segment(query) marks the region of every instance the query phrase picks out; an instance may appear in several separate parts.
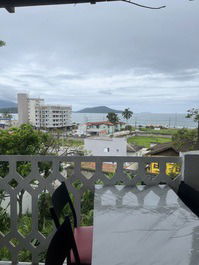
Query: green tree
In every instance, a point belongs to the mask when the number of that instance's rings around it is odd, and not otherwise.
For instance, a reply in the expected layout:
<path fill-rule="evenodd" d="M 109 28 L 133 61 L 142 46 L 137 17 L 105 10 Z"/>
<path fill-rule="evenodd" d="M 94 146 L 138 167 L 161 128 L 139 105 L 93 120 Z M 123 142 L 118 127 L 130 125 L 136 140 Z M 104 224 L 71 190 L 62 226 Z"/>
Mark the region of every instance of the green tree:
<path fill-rule="evenodd" d="M 44 133 L 40 131 L 34 130 L 32 126 L 27 124 L 23 124 L 18 128 L 13 128 L 6 130 L 0 130 L 0 155 L 36 155 L 40 154 L 43 155 L 51 153 L 56 149 L 57 144 L 55 140 L 50 134 Z M 31 166 L 29 162 L 17 162 L 17 171 L 22 177 L 26 177 L 29 173 L 31 169 Z M 19 216 L 22 216 L 22 205 L 23 197 L 25 190 L 20 190 L 22 191 L 18 194 Z M 6 171 L 8 173 L 8 165 L 3 161 L 0 167 L 0 171 L 4 176 Z M 46 168 L 46 163 L 40 163 L 40 171 L 44 170 L 44 176 L 48 170 Z M 14 188 L 17 184 L 15 180 L 13 180 L 11 184 Z"/>
<path fill-rule="evenodd" d="M 192 130 L 183 128 L 183 129 L 178 130 L 172 137 L 172 140 L 175 147 L 180 151 L 184 151 L 193 150 L 195 149 L 195 145 L 197 140 L 197 135 L 196 130 Z"/>
<path fill-rule="evenodd" d="M 191 108 L 193 109 L 189 109 L 187 112 L 187 113 L 186 117 L 188 118 L 192 118 L 194 121 L 195 122 L 197 123 L 197 134 L 196 149 L 198 149 L 199 151 L 199 109 Z"/>
<path fill-rule="evenodd" d="M 130 125 L 126 125 L 125 128 L 125 130 L 129 130 L 130 132 L 133 131 L 133 127 Z"/>
<path fill-rule="evenodd" d="M 108 120 L 110 122 L 114 124 L 117 124 L 115 123 L 119 122 L 119 118 L 117 114 L 113 112 L 109 112 L 106 117 Z"/>
<path fill-rule="evenodd" d="M 35 130 L 34 129 L 31 125 L 27 124 L 23 124 L 18 128 L 13 128 L 6 130 L 1 130 L 0 133 L 0 154 L 3 155 L 33 155 L 37 154 L 44 155 L 49 153 L 53 153 L 57 147 L 57 144 L 54 138 L 50 134 Z"/>
<path fill-rule="evenodd" d="M 4 41 L 0 40 L 0 47 L 7 45 L 6 44 Z"/>
<path fill-rule="evenodd" d="M 122 116 L 126 119 L 126 122 L 128 122 L 128 120 L 132 117 L 133 113 L 129 108 L 127 108 L 122 112 Z"/>
<path fill-rule="evenodd" d="M 50 209 L 51 205 L 51 197 L 49 193 L 45 192 L 44 192 L 40 195 L 38 203 L 39 213 L 39 231 L 45 230 L 47 225 L 46 222 L 46 220 L 51 220 L 51 217 L 49 209 Z"/>

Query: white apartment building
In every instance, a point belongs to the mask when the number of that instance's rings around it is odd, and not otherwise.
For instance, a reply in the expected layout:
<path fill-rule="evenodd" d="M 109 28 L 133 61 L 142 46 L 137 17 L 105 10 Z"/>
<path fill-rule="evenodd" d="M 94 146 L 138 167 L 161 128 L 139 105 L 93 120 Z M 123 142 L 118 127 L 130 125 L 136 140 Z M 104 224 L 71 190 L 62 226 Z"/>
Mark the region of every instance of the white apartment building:
<path fill-rule="evenodd" d="M 26 123 L 30 123 L 31 124 L 37 128 L 51 129 L 52 128 L 62 128 L 66 127 L 71 126 L 71 121 L 72 107 L 68 105 L 69 106 L 53 105 L 45 105 L 44 99 L 36 98 L 29 98 L 28 95 L 29 94 L 21 93 L 17 95 L 18 103 L 18 121 L 19 125 Z"/>
<path fill-rule="evenodd" d="M 36 116 L 35 114 L 36 121 L 35 126 L 39 128 L 59 128 L 66 127 L 71 125 L 71 110 L 72 112 L 71 106 L 50 105 L 43 105 L 41 106 L 37 106 L 36 109 Z"/>

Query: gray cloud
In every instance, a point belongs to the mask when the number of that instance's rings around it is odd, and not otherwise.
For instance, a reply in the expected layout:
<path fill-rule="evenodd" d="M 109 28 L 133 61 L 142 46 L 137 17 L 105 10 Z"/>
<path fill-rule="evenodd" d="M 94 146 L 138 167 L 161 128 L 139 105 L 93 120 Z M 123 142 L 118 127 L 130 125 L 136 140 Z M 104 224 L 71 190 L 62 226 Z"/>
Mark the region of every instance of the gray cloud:
<path fill-rule="evenodd" d="M 113 94 L 111 90 L 99 90 L 98 93 L 106 95 L 112 95 Z"/>
<path fill-rule="evenodd" d="M 199 43 L 198 25 L 199 21 L 198 11 L 199 5 L 197 1 L 191 2 L 174 0 L 167 3 L 167 9 L 155 11 L 138 8 L 122 2 L 104 3 L 93 5 L 86 4 L 74 6 L 68 5 L 44 7 L 18 8 L 15 14 L 9 14 L 4 9 L 0 10 L 1 33 L 1 38 L 7 42 L 7 46 L 0 49 L 0 97 L 16 100 L 16 92 L 23 90 L 27 91 L 33 96 L 40 96 L 52 103 L 72 104 L 75 110 L 84 107 L 104 104 L 117 108 L 130 107 L 136 111 L 173 112 L 181 112 L 192 106 L 197 106 L 199 101 L 199 55 L 198 51 Z M 164 4 L 165 0 L 160 0 L 158 4 Z M 149 1 L 142 0 L 145 5 Z M 158 2 L 154 1 L 150 4 L 156 4 Z"/>
<path fill-rule="evenodd" d="M 82 79 L 83 77 L 83 75 L 79 74 L 59 74 L 53 77 L 59 80 L 69 80 Z"/>

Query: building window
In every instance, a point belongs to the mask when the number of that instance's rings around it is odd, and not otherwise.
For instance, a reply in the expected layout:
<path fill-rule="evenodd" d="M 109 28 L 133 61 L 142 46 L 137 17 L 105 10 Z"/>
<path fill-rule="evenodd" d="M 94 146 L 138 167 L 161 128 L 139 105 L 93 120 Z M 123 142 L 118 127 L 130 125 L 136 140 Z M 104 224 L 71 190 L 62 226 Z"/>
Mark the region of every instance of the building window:
<path fill-rule="evenodd" d="M 108 148 L 104 148 L 104 152 L 107 152 L 105 153 L 110 152 L 110 148 L 106 147 Z"/>

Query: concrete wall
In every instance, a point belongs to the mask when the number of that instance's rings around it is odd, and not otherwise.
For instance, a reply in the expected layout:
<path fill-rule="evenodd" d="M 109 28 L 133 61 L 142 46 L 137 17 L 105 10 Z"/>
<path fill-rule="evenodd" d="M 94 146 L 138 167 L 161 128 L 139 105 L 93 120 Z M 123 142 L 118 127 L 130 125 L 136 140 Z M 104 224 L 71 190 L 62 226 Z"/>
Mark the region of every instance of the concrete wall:
<path fill-rule="evenodd" d="M 127 154 L 127 145 L 126 138 L 102 138 L 98 137 L 100 138 L 86 138 L 84 141 L 84 148 L 93 155 L 96 156 L 126 156 Z"/>

